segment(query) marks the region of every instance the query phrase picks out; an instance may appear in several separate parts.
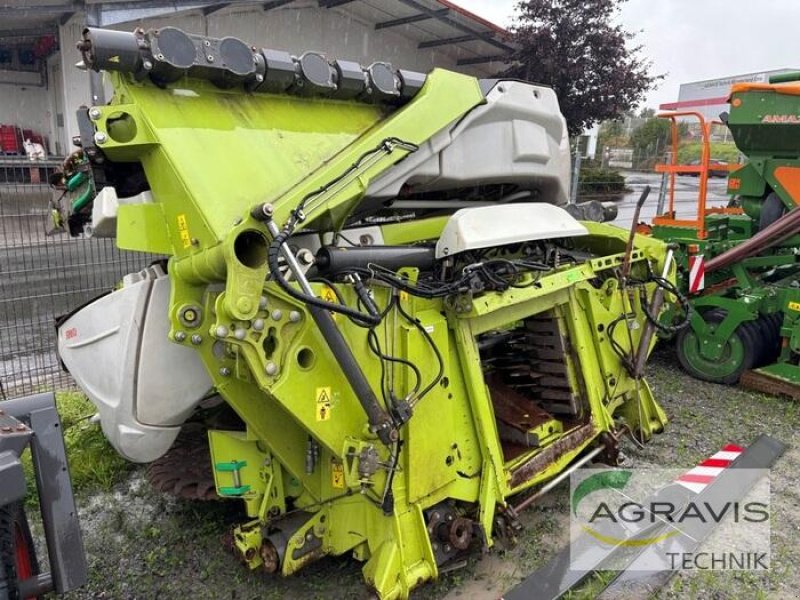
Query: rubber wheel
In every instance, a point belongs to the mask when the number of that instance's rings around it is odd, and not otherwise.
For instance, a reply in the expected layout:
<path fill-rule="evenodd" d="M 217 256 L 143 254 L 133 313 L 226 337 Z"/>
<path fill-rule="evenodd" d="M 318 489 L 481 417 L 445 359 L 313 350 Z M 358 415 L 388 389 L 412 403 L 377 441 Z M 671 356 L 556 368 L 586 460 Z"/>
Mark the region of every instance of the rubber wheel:
<path fill-rule="evenodd" d="M 775 222 L 785 214 L 786 208 L 781 199 L 775 192 L 771 192 L 766 198 L 762 204 L 759 220 L 759 230 L 762 230 Z"/>
<path fill-rule="evenodd" d="M 737 383 L 742 373 L 752 367 L 761 348 L 761 344 L 755 332 L 754 328 L 739 326 L 726 342 L 719 359 L 711 360 L 705 358 L 700 354 L 701 341 L 690 325 L 681 330 L 678 335 L 676 341 L 677 356 L 682 368 L 688 373 L 694 377 L 701 380 L 730 385 Z M 719 324 L 724 318 L 724 313 L 714 310 L 703 315 L 704 320 L 710 324 Z"/>
<path fill-rule="evenodd" d="M 32 577 L 39 572 L 32 536 L 22 503 L 16 503 L 0 508 L 0 597 L 4 591 L 10 600 L 20 600 L 18 582 Z"/>
<path fill-rule="evenodd" d="M 758 333 L 763 342 L 762 352 L 754 365 L 755 368 L 775 362 L 780 352 L 780 343 L 777 330 L 772 319 L 768 316 L 760 316 L 754 323 L 758 330 Z"/>

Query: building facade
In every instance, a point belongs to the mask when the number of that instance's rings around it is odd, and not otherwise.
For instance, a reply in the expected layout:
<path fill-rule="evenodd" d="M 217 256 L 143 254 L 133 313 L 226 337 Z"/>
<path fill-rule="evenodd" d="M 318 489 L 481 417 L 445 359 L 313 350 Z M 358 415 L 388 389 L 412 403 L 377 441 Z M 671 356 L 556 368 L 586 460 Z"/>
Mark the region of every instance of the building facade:
<path fill-rule="evenodd" d="M 363 64 L 386 60 L 396 67 L 425 72 L 440 67 L 488 78 L 500 71 L 512 47 L 507 43 L 508 32 L 447 0 L 236 0 L 169 0 L 86 0 L 82 11 L 64 0 L 13 0 L 0 7 L 0 124 L 13 124 L 20 130 L 39 132 L 45 140 L 49 154 L 63 155 L 71 151 L 71 139 L 78 134 L 75 113 L 79 106 L 91 104 L 89 74 L 74 67 L 81 57 L 75 46 L 88 22 L 120 30 L 172 25 L 191 33 L 216 37 L 235 36 L 254 46 L 284 50 L 298 55 L 306 51 L 320 51 L 330 57 L 357 61 Z M 55 40 L 51 53 L 36 55 L 30 65 L 20 65 L 18 58 L 45 38 Z M 4 47 L 13 59 L 5 66 L 2 60 Z"/>
<path fill-rule="evenodd" d="M 728 98 L 732 85 L 736 83 L 767 83 L 771 76 L 798 70 L 796 69 L 783 68 L 772 70 L 724 77 L 680 84 L 678 101 L 660 105 L 660 110 L 679 111 L 691 111 L 700 113 L 707 120 L 715 120 L 719 118 L 719 114 L 728 110 Z"/>

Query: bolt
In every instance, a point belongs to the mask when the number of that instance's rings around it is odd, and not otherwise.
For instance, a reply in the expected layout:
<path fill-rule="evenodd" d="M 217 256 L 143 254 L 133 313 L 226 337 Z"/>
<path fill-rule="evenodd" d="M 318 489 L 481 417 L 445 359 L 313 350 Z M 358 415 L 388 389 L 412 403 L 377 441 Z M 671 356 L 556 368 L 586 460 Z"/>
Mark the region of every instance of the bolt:
<path fill-rule="evenodd" d="M 224 338 L 228 336 L 229 331 L 227 327 L 220 325 L 215 330 L 215 336 L 219 338 Z"/>
<path fill-rule="evenodd" d="M 264 310 L 267 306 L 268 301 L 266 296 L 261 296 L 260 300 L 259 301 L 259 309 Z"/>
<path fill-rule="evenodd" d="M 219 370 L 219 374 L 222 376 L 226 377 L 230 375 L 231 373 L 230 369 L 227 367 L 221 367 Z"/>
<path fill-rule="evenodd" d="M 276 321 L 280 321 L 282 318 L 282 311 L 278 309 L 276 309 L 272 311 L 271 315 L 272 319 Z"/>
<path fill-rule="evenodd" d="M 278 371 L 278 366 L 273 362 L 268 362 L 265 367 L 265 371 L 267 375 L 272 376 L 276 375 Z"/>
<path fill-rule="evenodd" d="M 305 265 L 311 265 L 314 261 L 314 256 L 312 252 L 307 249 L 302 249 L 297 253 L 297 257 L 300 262 Z"/>
<path fill-rule="evenodd" d="M 255 331 L 262 331 L 264 328 L 265 324 L 263 319 L 259 318 L 253 321 L 252 326 Z"/>
<path fill-rule="evenodd" d="M 301 316 L 300 312 L 294 310 L 289 313 L 289 320 L 294 323 L 295 323 L 301 320 Z"/>
<path fill-rule="evenodd" d="M 432 515 L 432 519 L 436 521 L 437 521 L 440 519 L 440 515 L 438 512 L 434 512 Z"/>
<path fill-rule="evenodd" d="M 214 62 L 214 57 L 210 54 L 206 57 L 208 62 Z"/>
<path fill-rule="evenodd" d="M 252 302 L 250 298 L 242 296 L 238 299 L 236 305 L 238 309 L 244 313 L 249 313 L 252 309 Z"/>
<path fill-rule="evenodd" d="M 312 541 L 313 539 L 313 535 L 310 531 L 306 536 L 306 540 L 308 541 Z"/>
<path fill-rule="evenodd" d="M 432 546 L 432 550 L 433 548 L 434 552 L 438 551 L 438 545 L 437 543 L 433 543 Z"/>
<path fill-rule="evenodd" d="M 196 310 L 192 309 L 186 309 L 183 313 L 183 319 L 188 322 L 194 322 L 198 317 Z"/>
<path fill-rule="evenodd" d="M 272 218 L 274 211 L 273 206 L 269 203 L 264 203 L 253 208 L 250 213 L 253 218 L 259 221 L 268 221 Z"/>
<path fill-rule="evenodd" d="M 443 549 L 445 553 L 447 553 L 451 552 L 452 549 L 450 545 L 448 544 L 446 544 Z"/>
<path fill-rule="evenodd" d="M 99 108 L 94 107 L 89 110 L 89 115 L 92 120 L 96 120 L 100 118 L 102 113 L 101 112 Z"/>
<path fill-rule="evenodd" d="M 100 131 L 99 131 L 94 134 L 94 139 L 97 144 L 102 144 L 106 142 L 107 138 L 106 134 Z"/>
<path fill-rule="evenodd" d="M 210 41 L 205 39 L 204 44 L 206 47 L 210 47 Z"/>
<path fill-rule="evenodd" d="M 164 55 L 160 53 L 156 55 L 156 57 L 158 60 L 162 60 L 164 59 Z"/>
<path fill-rule="evenodd" d="M 191 338 L 191 343 L 195 345 L 200 345 L 202 342 L 202 336 L 198 334 L 194 334 Z"/>
<path fill-rule="evenodd" d="M 148 71 L 152 69 L 153 65 L 151 61 L 147 60 L 146 59 L 143 63 L 143 69 Z"/>
<path fill-rule="evenodd" d="M 246 330 L 242 328 L 241 328 L 234 330 L 234 337 L 238 340 L 244 340 L 246 336 Z"/>
<path fill-rule="evenodd" d="M 258 83 L 263 82 L 264 78 L 263 75 L 259 74 L 257 74 L 255 78 Z"/>
<path fill-rule="evenodd" d="M 176 331 L 174 335 L 174 340 L 178 342 L 181 342 L 185 341 L 186 337 L 186 333 L 182 331 Z"/>

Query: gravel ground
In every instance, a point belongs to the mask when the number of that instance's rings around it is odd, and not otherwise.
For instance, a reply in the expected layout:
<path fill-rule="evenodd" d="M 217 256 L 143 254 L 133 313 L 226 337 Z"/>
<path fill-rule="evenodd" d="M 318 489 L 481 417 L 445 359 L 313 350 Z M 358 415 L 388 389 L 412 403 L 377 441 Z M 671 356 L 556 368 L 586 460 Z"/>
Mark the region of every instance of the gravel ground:
<path fill-rule="evenodd" d="M 152 493 L 137 471 L 113 492 L 80 499 L 80 509 L 90 569 L 90 582 L 85 588 L 68 596 L 72 599 L 219 598 L 369 598 L 357 563 L 348 557 L 326 558 L 306 568 L 300 576 L 283 579 L 246 571 L 223 549 L 219 536 L 227 527 L 241 519 L 237 503 L 195 503 L 181 502 Z M 800 497 L 795 478 L 800 466 L 800 405 L 787 400 L 697 381 L 681 373 L 669 349 L 661 349 L 649 365 L 649 381 L 671 420 L 667 431 L 642 449 L 628 443 L 622 448 L 636 466 L 650 465 L 689 468 L 730 442 L 747 445 L 761 433 L 768 433 L 791 446 L 772 472 L 772 569 L 768 572 L 680 572 L 656 597 L 667 599 L 797 598 L 800 587 L 800 551 L 796 543 L 800 525 Z M 443 598 L 450 600 L 497 598 L 527 574 L 553 557 L 568 540 L 567 485 L 561 484 L 540 504 L 523 514 L 525 528 L 515 548 L 473 558 L 465 569 L 453 572 L 415 592 L 414 599 Z M 593 597 L 591 585 L 571 598 Z"/>

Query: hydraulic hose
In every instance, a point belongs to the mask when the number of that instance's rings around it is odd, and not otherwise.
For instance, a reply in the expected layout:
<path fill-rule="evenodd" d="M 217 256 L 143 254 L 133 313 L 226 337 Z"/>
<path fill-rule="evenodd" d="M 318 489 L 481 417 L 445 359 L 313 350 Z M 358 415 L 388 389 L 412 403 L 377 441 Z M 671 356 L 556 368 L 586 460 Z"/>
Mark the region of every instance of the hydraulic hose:
<path fill-rule="evenodd" d="M 305 293 L 294 288 L 281 272 L 279 260 L 281 249 L 287 242 L 291 234 L 287 231 L 281 231 L 276 234 L 268 249 L 268 264 L 271 275 L 284 291 L 294 298 L 310 305 L 330 311 L 337 312 L 356 319 L 362 323 L 374 326 L 380 324 L 380 314 L 371 311 L 367 314 L 338 303 L 325 301 L 315 296 L 311 293 Z"/>
<path fill-rule="evenodd" d="M 79 197 L 72 202 L 71 209 L 73 213 L 78 212 L 88 205 L 94 196 L 94 190 L 93 185 L 89 184 Z"/>
<path fill-rule="evenodd" d="M 269 268 L 279 285 L 292 296 L 308 304 L 311 315 L 343 372 L 367 416 L 370 427 L 387 447 L 399 440 L 399 434 L 390 416 L 379 404 L 377 398 L 359 364 L 329 311 L 334 309 L 342 313 L 344 308 L 361 320 L 366 320 L 366 315 L 338 304 L 324 301 L 315 297 L 309 283 L 286 242 L 290 234 L 286 231 L 280 232 L 272 219 L 266 221 L 267 228 L 273 237 L 268 254 Z M 278 253 L 282 254 L 301 288 L 302 293 L 293 288 L 281 273 L 278 261 Z M 380 315 L 372 317 L 380 323 Z"/>

